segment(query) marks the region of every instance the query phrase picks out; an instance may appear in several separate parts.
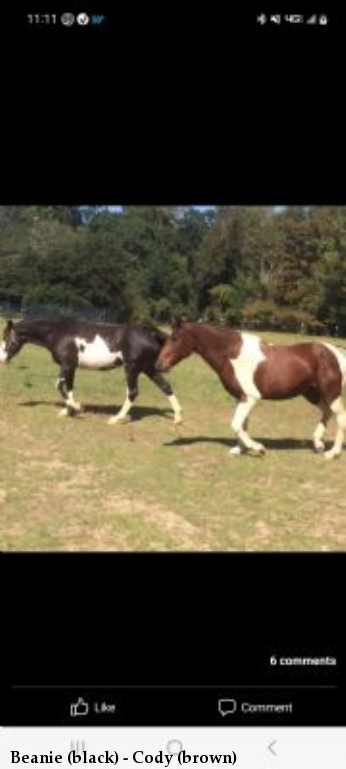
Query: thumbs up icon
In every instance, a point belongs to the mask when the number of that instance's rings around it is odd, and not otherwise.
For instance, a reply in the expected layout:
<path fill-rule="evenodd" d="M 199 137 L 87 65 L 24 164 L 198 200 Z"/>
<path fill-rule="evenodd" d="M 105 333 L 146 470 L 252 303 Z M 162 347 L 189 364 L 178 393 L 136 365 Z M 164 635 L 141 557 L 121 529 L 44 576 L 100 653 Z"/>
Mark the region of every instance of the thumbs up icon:
<path fill-rule="evenodd" d="M 70 706 L 70 714 L 72 717 L 81 716 L 87 715 L 89 711 L 89 706 L 87 702 L 82 699 L 84 698 L 78 698 L 78 699 L 77 703 L 72 703 Z"/>

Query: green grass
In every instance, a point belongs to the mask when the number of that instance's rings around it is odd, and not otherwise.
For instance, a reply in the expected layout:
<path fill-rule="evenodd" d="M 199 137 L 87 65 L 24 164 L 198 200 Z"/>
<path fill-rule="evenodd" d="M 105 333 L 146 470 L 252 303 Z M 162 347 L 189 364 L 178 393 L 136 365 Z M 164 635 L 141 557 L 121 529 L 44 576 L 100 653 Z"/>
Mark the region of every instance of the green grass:
<path fill-rule="evenodd" d="M 301 398 L 280 403 L 260 402 L 251 415 L 251 436 L 267 445 L 267 452 L 264 458 L 229 456 L 228 449 L 235 442 L 229 426 L 234 403 L 224 390 L 216 376 L 199 357 L 193 356 L 173 369 L 169 376 L 184 409 L 184 424 L 178 428 L 174 426 L 168 401 L 144 376 L 140 380 L 140 393 L 131 422 L 111 427 L 106 421 L 122 404 L 125 391 L 124 372 L 76 372 L 75 397 L 88 408 L 79 418 L 59 418 L 60 400 L 54 387 L 58 371 L 48 352 L 29 345 L 7 366 L 0 367 L 0 425 L 2 440 L 0 468 L 0 549 L 5 550 L 112 550 L 269 551 L 346 550 L 345 450 L 340 460 L 329 462 L 312 452 L 311 438 L 319 412 Z M 270 340 L 293 341 L 293 336 L 262 334 Z M 334 424 L 326 435 L 333 436 Z"/>

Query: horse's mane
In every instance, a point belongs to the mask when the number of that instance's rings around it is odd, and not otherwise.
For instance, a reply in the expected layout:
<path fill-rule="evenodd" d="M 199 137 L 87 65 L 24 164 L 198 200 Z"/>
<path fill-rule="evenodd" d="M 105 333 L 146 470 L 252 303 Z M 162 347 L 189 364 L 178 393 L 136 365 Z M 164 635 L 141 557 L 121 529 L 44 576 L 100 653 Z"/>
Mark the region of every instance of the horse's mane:
<path fill-rule="evenodd" d="M 158 342 L 163 344 L 167 340 L 169 335 L 156 327 L 152 324 L 148 323 L 139 324 L 141 323 L 137 323 L 135 324 L 128 324 L 130 325 L 144 331 L 148 332 L 154 340 Z"/>
<path fill-rule="evenodd" d="M 58 321 L 59 319 L 55 318 L 51 318 L 44 316 L 46 317 L 26 317 L 22 318 L 15 322 L 16 327 L 17 326 L 35 326 L 37 323 L 41 325 L 45 323 L 53 323 Z"/>
<path fill-rule="evenodd" d="M 152 329 L 152 334 L 155 339 L 156 340 L 161 343 L 164 343 L 168 338 L 168 334 L 164 332 L 159 329 L 154 329 L 156 328 Z"/>
<path fill-rule="evenodd" d="M 241 333 L 240 330 L 226 325 L 224 324 L 218 324 L 210 322 L 198 321 L 190 321 L 190 322 L 202 327 L 206 327 L 211 329 L 217 332 L 221 332 L 228 333 L 228 334 L 236 332 L 237 333 Z"/>
<path fill-rule="evenodd" d="M 74 318 L 50 316 L 45 315 L 43 316 L 34 317 L 30 316 L 24 317 L 16 323 L 30 326 L 28 325 L 43 324 L 55 324 L 59 323 L 64 324 L 78 320 L 78 319 Z M 84 320 L 80 322 L 85 322 Z"/>
<path fill-rule="evenodd" d="M 219 324 L 208 322 L 202 324 L 210 327 L 218 331 L 223 331 L 227 332 L 234 331 L 238 331 L 238 329 L 234 329 L 234 328 L 229 326 L 224 323 L 219 325 Z"/>

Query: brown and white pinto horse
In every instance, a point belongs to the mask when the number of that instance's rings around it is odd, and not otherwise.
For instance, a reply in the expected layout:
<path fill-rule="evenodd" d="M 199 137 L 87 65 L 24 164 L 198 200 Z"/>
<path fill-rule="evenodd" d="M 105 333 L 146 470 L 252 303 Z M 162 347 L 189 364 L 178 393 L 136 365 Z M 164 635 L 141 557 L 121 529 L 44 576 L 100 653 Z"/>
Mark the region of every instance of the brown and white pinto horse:
<path fill-rule="evenodd" d="M 332 345 L 321 342 L 310 342 L 288 345 L 271 344 L 254 335 L 205 323 L 177 321 L 173 326 L 171 335 L 162 348 L 156 363 L 157 371 L 164 372 L 194 352 L 198 353 L 217 373 L 224 387 L 238 402 L 231 425 L 238 437 L 239 444 L 229 452 L 235 455 L 247 450 L 257 453 L 265 452 L 263 445 L 251 439 L 247 431 L 248 417 L 253 407 L 260 399 L 283 400 L 301 395 L 321 410 L 321 418 L 313 435 L 314 448 L 328 459 L 337 457 L 341 454 L 346 424 L 346 412 L 342 399 L 342 390 L 346 383 L 346 352 Z M 323 436 L 329 419 L 334 414 L 336 418 L 337 428 L 333 447 L 324 453 Z"/>

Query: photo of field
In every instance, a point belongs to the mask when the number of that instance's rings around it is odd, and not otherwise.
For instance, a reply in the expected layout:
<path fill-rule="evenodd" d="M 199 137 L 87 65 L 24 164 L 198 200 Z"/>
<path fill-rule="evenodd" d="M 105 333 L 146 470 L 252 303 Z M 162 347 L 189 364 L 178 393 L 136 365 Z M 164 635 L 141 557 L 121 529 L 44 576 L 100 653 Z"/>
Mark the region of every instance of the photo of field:
<path fill-rule="evenodd" d="M 139 394 L 123 424 L 107 424 L 126 402 L 125 368 L 96 370 L 100 362 L 122 355 L 98 336 L 98 323 L 144 325 L 170 332 L 174 318 L 203 322 L 256 335 L 270 342 L 288 344 L 307 340 L 326 341 L 346 352 L 346 206 L 106 206 L 0 206 L 0 362 L 0 550 L 9 551 L 346 551 L 345 443 L 342 451 L 339 431 L 338 457 L 330 461 L 314 451 L 312 439 L 321 412 L 301 396 L 280 401 L 260 399 L 251 413 L 249 435 L 267 449 L 264 456 L 229 454 L 237 439 L 231 427 L 236 401 L 223 387 L 216 373 L 195 352 L 166 373 L 183 410 L 183 424 L 175 424 L 169 399 L 142 374 L 139 380 Z M 69 319 L 96 324 L 88 343 L 79 332 L 68 342 L 80 356 L 97 356 L 87 371 L 78 360 L 73 389 L 64 378 L 58 392 L 59 367 L 41 343 L 19 345 L 9 363 L 3 333 L 8 320 Z M 65 403 L 66 408 L 79 401 L 84 409 L 75 416 L 58 416 Z M 256 340 L 249 357 L 252 381 L 259 360 Z M 334 416 L 326 432 L 326 449 L 330 448 L 336 433 Z M 333 402 L 342 410 L 339 381 Z M 285 368 L 287 380 L 292 376 L 292 366 Z"/>
<path fill-rule="evenodd" d="M 231 457 L 227 450 L 236 443 L 229 426 L 234 404 L 215 375 L 198 356 L 193 356 L 172 370 L 168 376 L 182 404 L 184 420 L 183 426 L 175 426 L 168 402 L 143 375 L 140 380 L 140 394 L 131 419 L 124 424 L 109 426 L 106 420 L 122 405 L 124 394 L 124 376 L 122 370 L 106 372 L 77 371 L 75 392 L 85 409 L 80 417 L 60 418 L 61 401 L 55 388 L 57 368 L 46 351 L 28 345 L 9 365 L 0 368 L 0 379 L 2 452 L 0 470 L 0 546 L 1 550 L 134 551 L 266 551 L 345 550 L 346 544 L 345 450 L 339 461 L 330 462 L 313 453 L 311 438 L 319 412 L 301 397 L 280 403 L 262 402 L 254 409 L 251 421 L 252 435 L 264 443 L 267 455 Z M 262 334 L 272 341 L 293 342 L 294 335 Z"/>

